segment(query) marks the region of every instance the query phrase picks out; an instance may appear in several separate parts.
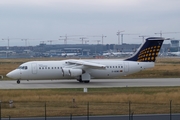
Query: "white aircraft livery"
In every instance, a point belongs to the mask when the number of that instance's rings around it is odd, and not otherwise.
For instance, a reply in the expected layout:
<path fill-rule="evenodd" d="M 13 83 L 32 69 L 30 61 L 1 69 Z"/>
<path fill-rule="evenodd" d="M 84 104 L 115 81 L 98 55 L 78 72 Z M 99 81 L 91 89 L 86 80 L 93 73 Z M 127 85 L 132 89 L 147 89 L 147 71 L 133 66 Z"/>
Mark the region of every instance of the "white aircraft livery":
<path fill-rule="evenodd" d="M 164 40 L 164 38 L 160 37 L 149 37 L 132 56 L 126 59 L 121 60 L 119 59 L 92 59 L 84 60 L 70 59 L 58 61 L 32 61 L 21 64 L 18 68 L 8 73 L 6 76 L 13 79 L 16 79 L 18 84 L 20 83 L 20 80 L 43 80 L 48 79 L 46 80 L 59 79 L 71 79 L 73 78 L 78 80 L 76 81 L 82 82 L 89 83 L 91 79 L 96 78 L 96 79 L 101 78 L 113 78 L 115 77 L 128 75 L 148 68 L 154 67 L 154 64 Z"/>

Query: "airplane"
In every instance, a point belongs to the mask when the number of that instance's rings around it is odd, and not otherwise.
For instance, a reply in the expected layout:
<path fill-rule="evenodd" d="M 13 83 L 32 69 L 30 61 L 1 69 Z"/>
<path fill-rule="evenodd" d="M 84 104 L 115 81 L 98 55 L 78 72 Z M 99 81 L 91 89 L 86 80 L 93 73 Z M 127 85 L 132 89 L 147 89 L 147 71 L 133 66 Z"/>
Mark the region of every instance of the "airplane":
<path fill-rule="evenodd" d="M 134 54 L 132 53 L 134 52 L 113 52 L 111 53 L 115 56 L 117 56 L 130 55 Z"/>
<path fill-rule="evenodd" d="M 169 52 L 167 53 L 169 57 L 170 56 L 180 56 L 180 51 L 176 52 Z"/>
<path fill-rule="evenodd" d="M 165 39 L 161 37 L 149 37 L 131 57 L 124 59 L 79 59 L 70 59 L 58 61 L 32 61 L 21 64 L 18 68 L 8 73 L 6 76 L 13 79 L 16 79 L 18 85 L 20 82 L 20 80 L 44 80 L 63 79 L 71 79 L 73 78 L 80 82 L 89 83 L 91 79 L 107 79 L 122 76 L 124 76 L 138 72 L 145 69 L 154 67 L 156 58 Z"/>
<path fill-rule="evenodd" d="M 134 53 L 132 52 L 110 52 L 112 51 L 104 53 L 101 55 L 106 56 L 116 56 L 114 57 L 123 56 L 132 55 Z"/>
<path fill-rule="evenodd" d="M 108 57 L 109 56 L 113 56 L 111 52 L 106 52 L 101 55 L 104 56 Z"/>
<path fill-rule="evenodd" d="M 65 57 L 70 56 L 78 56 L 80 54 L 76 53 L 61 53 L 61 56 Z"/>

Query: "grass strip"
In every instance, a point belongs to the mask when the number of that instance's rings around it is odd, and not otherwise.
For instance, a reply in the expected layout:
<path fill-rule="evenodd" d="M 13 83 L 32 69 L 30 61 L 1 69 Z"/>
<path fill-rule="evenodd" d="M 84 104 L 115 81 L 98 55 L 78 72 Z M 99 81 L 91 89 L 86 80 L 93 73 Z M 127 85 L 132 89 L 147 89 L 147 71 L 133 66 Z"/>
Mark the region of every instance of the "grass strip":
<path fill-rule="evenodd" d="M 44 115 L 45 105 L 46 103 L 47 115 L 50 116 L 67 116 L 71 114 L 76 115 L 87 115 L 87 106 L 89 102 L 90 115 L 113 115 L 128 114 L 129 102 L 130 100 L 131 104 L 131 108 L 134 114 L 150 114 L 169 113 L 169 103 L 171 99 L 172 101 L 173 113 L 177 113 L 180 112 L 180 100 L 179 102 L 180 96 L 180 87 L 138 87 L 140 88 L 134 87 L 125 87 L 123 88 L 90 88 L 87 93 L 83 93 L 83 89 L 45 89 L 33 90 L 29 89 L 19 90 L 0 90 L 0 100 L 2 101 L 1 105 L 2 111 L 2 116 L 6 118 L 9 114 L 12 117 L 41 117 Z M 9 106 L 9 100 L 13 101 L 12 107 Z"/>

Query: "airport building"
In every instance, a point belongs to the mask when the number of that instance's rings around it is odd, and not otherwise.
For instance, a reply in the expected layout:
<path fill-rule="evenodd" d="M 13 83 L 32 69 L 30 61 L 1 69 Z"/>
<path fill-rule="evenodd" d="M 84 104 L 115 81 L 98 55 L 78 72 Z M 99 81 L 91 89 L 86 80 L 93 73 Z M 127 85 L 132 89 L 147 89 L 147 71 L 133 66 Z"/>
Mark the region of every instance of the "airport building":
<path fill-rule="evenodd" d="M 0 47 L 0 58 L 23 58 L 42 57 L 75 57 L 79 58 L 86 57 L 90 57 L 90 58 L 98 56 L 103 56 L 104 53 L 111 53 L 107 56 L 110 57 L 120 57 L 128 55 L 128 56 L 131 55 L 139 48 L 140 44 L 129 44 L 123 43 L 122 45 L 110 44 L 103 45 L 101 44 L 57 44 L 51 45 L 42 43 L 36 46 L 11 46 L 7 48 L 8 47 L 4 46 Z M 178 42 L 172 42 L 172 44 L 163 44 L 162 48 L 161 49 L 161 53 L 165 53 L 168 52 L 169 49 L 174 47 L 177 43 Z M 173 44 L 176 43 L 175 45 Z"/>

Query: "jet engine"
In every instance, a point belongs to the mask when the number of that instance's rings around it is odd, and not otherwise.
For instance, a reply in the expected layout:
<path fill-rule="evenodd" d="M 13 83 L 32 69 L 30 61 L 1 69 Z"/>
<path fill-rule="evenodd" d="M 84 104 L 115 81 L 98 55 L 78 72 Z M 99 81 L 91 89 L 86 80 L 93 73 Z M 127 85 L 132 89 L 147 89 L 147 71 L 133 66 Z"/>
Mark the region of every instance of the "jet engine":
<path fill-rule="evenodd" d="M 82 69 L 78 69 L 66 68 L 62 68 L 62 72 L 63 76 L 68 76 L 75 77 L 83 74 L 83 70 Z"/>

